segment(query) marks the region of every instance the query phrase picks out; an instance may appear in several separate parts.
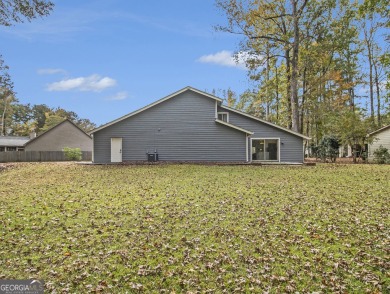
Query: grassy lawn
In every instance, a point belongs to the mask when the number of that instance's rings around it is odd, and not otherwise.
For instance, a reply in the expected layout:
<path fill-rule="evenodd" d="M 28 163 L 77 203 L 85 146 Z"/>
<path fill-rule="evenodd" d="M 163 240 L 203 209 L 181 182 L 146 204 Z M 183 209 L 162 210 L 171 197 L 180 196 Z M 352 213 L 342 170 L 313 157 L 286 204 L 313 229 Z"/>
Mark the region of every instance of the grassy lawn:
<path fill-rule="evenodd" d="M 310 292 L 385 293 L 390 291 L 389 256 L 390 166 L 366 165 L 320 165 L 313 167 L 162 165 L 156 166 L 82 166 L 74 164 L 23 164 L 0 172 L 0 279 L 18 279 L 37 278 L 45 280 L 47 292 L 81 293 L 90 292 L 117 293 L 172 293 L 271 292 Z"/>

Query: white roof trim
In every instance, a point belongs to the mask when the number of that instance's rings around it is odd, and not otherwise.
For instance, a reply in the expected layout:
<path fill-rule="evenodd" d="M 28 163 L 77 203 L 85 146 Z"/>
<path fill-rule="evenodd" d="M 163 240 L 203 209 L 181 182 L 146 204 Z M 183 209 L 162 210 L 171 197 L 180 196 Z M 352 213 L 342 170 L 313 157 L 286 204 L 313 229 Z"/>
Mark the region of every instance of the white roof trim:
<path fill-rule="evenodd" d="M 133 116 L 150 108 L 161 103 L 174 97 L 188 90 L 190 90 L 194 92 L 212 99 L 217 100 L 215 101 L 220 102 L 224 101 L 222 99 L 207 93 L 188 86 L 167 96 L 156 101 L 142 108 L 123 116 L 117 119 L 107 123 L 91 131 L 90 134 L 92 134 L 116 123 Z"/>
<path fill-rule="evenodd" d="M 375 131 L 368 134 L 367 137 L 371 136 L 377 133 L 379 133 L 389 128 L 390 128 L 390 125 L 388 125 L 383 127 L 379 129 L 378 129 Z"/>
<path fill-rule="evenodd" d="M 302 138 L 307 140 L 311 140 L 311 138 L 296 132 L 269 122 L 253 116 L 238 110 L 222 105 L 220 107 L 224 109 L 226 109 L 230 111 L 235 112 L 242 115 L 255 120 L 259 121 L 263 123 L 279 129 L 297 136 L 302 137 Z"/>
<path fill-rule="evenodd" d="M 216 122 L 221 124 L 232 128 L 243 132 L 251 135 L 255 133 L 241 128 L 234 125 L 218 119 L 215 119 L 215 123 Z"/>

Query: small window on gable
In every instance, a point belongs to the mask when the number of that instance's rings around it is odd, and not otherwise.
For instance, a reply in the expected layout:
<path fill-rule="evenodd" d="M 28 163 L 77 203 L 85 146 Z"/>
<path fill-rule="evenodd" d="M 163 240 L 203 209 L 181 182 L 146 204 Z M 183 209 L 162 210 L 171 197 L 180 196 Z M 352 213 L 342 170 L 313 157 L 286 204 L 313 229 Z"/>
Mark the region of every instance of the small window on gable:
<path fill-rule="evenodd" d="M 218 112 L 218 119 L 225 122 L 229 122 L 229 113 L 227 112 Z"/>

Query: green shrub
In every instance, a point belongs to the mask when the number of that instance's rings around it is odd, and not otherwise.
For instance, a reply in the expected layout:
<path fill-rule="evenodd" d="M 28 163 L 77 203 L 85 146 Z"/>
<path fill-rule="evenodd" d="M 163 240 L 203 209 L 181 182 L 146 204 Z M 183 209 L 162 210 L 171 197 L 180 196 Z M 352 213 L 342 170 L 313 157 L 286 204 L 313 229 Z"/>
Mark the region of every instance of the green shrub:
<path fill-rule="evenodd" d="M 383 164 L 390 163 L 390 154 L 387 148 L 386 148 L 381 145 L 380 146 L 380 147 L 374 151 L 374 162 L 379 164 Z"/>
<path fill-rule="evenodd" d="M 340 144 L 338 139 L 335 136 L 332 135 L 328 136 L 324 136 L 317 147 L 317 157 L 321 158 L 325 163 L 326 159 L 330 159 L 332 161 L 330 162 L 335 162 L 337 157 L 338 157 Z"/>
<path fill-rule="evenodd" d="M 65 147 L 63 150 L 63 151 L 65 155 L 66 159 L 71 160 L 80 161 L 82 158 L 82 152 L 80 148 L 75 148 Z"/>

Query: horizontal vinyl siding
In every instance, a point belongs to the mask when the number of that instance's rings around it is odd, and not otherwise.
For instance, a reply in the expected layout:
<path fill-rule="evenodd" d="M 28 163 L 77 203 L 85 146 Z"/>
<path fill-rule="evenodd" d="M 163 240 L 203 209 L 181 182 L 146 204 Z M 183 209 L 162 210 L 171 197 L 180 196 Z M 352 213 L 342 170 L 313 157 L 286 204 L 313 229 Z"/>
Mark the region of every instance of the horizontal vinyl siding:
<path fill-rule="evenodd" d="M 303 153 L 303 140 L 302 138 L 289 133 L 282 130 L 252 119 L 248 117 L 239 114 L 222 108 L 218 108 L 218 112 L 219 111 L 229 112 L 229 123 L 248 130 L 249 130 L 255 133 L 249 137 L 254 138 L 280 138 L 280 162 L 290 162 L 299 163 L 303 162 L 304 158 Z M 249 142 L 249 157 L 251 157 L 250 147 L 251 147 Z"/>
<path fill-rule="evenodd" d="M 122 153 L 123 161 L 129 161 L 146 160 L 146 152 L 153 152 L 156 148 L 159 155 L 159 160 L 174 161 L 246 161 L 245 144 L 245 133 L 215 123 L 215 101 L 191 91 L 187 91 L 179 95 L 126 119 L 94 133 L 94 162 L 99 163 L 110 163 L 110 137 L 123 137 Z"/>
<path fill-rule="evenodd" d="M 368 154 L 369 160 L 370 161 L 372 161 L 374 158 L 374 153 L 381 145 L 386 148 L 390 151 L 390 128 L 388 128 L 378 133 L 373 136 L 374 137 L 374 141 L 368 146 L 369 150 Z"/>

